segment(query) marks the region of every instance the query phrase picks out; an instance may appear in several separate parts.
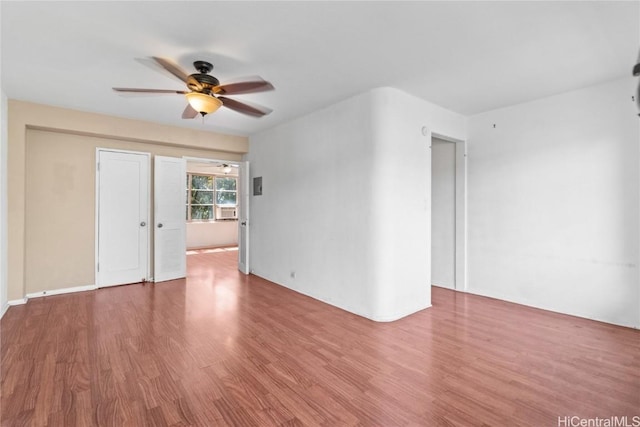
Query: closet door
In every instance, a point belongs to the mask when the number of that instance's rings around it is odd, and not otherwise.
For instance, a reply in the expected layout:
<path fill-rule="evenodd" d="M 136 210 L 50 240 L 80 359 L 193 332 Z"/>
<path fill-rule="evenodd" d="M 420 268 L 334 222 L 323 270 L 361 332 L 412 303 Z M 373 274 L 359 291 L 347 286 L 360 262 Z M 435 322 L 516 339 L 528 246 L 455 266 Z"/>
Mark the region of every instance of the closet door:
<path fill-rule="evenodd" d="M 98 287 L 111 286 L 144 281 L 148 278 L 149 262 L 149 175 L 150 157 L 148 153 L 140 153 L 97 149 L 96 182 L 97 244 L 96 283 Z"/>

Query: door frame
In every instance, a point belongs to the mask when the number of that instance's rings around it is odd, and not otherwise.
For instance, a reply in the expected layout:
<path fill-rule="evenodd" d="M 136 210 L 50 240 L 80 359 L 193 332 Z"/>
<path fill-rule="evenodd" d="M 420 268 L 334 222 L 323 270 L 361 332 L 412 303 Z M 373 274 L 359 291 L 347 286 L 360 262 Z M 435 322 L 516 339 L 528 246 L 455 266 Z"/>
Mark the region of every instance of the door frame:
<path fill-rule="evenodd" d="M 239 209 L 238 222 L 238 268 L 243 274 L 247 275 L 251 273 L 250 264 L 250 235 L 249 231 L 250 221 L 250 208 L 251 190 L 250 165 L 249 161 L 242 161 L 239 165 L 239 173 L 238 177 L 239 189 L 240 194 L 238 195 L 239 201 L 238 205 Z M 241 257 L 244 251 L 244 263 L 241 262 Z"/>
<path fill-rule="evenodd" d="M 211 158 L 207 158 L 187 156 L 182 156 L 187 162 L 192 161 L 192 162 L 213 163 L 223 163 L 237 166 L 240 171 L 241 165 L 249 162 L 242 160 L 232 160 Z M 241 215 L 238 215 L 238 247 L 240 250 L 240 231 Z M 247 264 L 246 268 L 249 269 L 248 260 L 249 260 L 248 251 L 248 244 L 247 246 Z M 240 193 L 240 188 L 238 188 L 238 197 L 243 197 Z M 237 266 L 240 268 L 239 255 L 237 261 Z M 249 189 L 247 191 L 247 199 L 250 199 Z M 241 178 L 239 170 L 238 178 L 239 184 L 241 179 Z M 247 201 L 246 209 L 249 210 L 249 201 Z M 240 203 L 237 199 L 237 206 L 240 207 Z M 249 234 L 246 240 L 250 239 Z M 248 232 L 248 223 L 247 225 L 247 234 Z M 250 190 L 250 183 L 248 187 Z"/>
<path fill-rule="evenodd" d="M 107 148 L 97 147 L 95 158 L 95 209 L 94 218 L 95 230 L 94 232 L 95 240 L 94 282 L 97 288 L 103 287 L 99 280 L 99 225 L 99 203 L 100 197 L 99 164 L 101 152 L 113 152 L 117 153 L 143 155 L 147 158 L 148 166 L 147 193 L 147 225 L 146 229 L 147 237 L 147 262 L 145 280 L 150 281 L 151 261 L 151 236 L 150 231 L 151 227 L 149 223 L 151 215 L 151 183 L 152 179 L 151 172 L 151 153 L 145 152 Z"/>
<path fill-rule="evenodd" d="M 455 243 L 454 290 L 459 291 L 466 292 L 468 288 L 467 259 L 467 181 L 467 141 L 455 138 L 434 132 L 428 132 L 429 142 L 429 147 L 431 150 L 432 139 L 435 138 L 450 142 L 455 144 L 455 199 L 455 228 L 454 235 Z"/>

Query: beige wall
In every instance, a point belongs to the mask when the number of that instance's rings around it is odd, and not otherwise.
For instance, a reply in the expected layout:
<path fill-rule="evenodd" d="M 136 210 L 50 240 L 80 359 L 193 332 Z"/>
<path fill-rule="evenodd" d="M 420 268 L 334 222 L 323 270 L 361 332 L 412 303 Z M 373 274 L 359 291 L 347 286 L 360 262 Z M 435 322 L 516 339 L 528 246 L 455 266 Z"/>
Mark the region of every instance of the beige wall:
<path fill-rule="evenodd" d="M 9 300 L 19 300 L 29 293 L 94 284 L 95 240 L 95 153 L 97 147 L 149 152 L 153 155 L 186 156 L 238 161 L 248 148 L 247 138 L 166 126 L 10 100 L 9 105 L 8 186 L 8 215 L 9 227 L 8 246 Z"/>

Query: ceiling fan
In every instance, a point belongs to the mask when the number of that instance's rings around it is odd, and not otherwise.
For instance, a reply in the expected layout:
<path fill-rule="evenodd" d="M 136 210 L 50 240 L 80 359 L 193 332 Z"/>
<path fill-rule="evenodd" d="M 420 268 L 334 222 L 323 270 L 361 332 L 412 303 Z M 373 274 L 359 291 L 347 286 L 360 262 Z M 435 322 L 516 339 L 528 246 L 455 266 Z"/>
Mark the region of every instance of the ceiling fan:
<path fill-rule="evenodd" d="M 189 90 L 174 90 L 113 87 L 115 92 L 146 94 L 178 94 L 186 96 L 188 103 L 182 114 L 183 119 L 193 119 L 200 113 L 203 117 L 216 111 L 219 107 L 223 106 L 240 113 L 256 117 L 261 117 L 270 113 L 271 109 L 253 104 L 252 105 L 229 98 L 222 95 L 231 95 L 251 93 L 273 90 L 273 85 L 257 76 L 252 80 L 221 85 L 218 79 L 210 74 L 213 68 L 211 63 L 199 60 L 192 63 L 198 72 L 189 75 L 176 64 L 169 60 L 158 57 L 151 57 L 153 61 L 177 78 L 184 82 Z"/>

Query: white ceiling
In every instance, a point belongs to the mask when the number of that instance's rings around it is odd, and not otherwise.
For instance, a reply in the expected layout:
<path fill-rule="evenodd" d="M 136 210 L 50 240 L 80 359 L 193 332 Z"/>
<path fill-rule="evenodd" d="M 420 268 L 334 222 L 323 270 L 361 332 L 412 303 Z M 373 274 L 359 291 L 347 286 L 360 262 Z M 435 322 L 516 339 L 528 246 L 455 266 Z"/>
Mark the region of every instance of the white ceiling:
<path fill-rule="evenodd" d="M 220 175 L 239 176 L 239 169 L 236 163 L 223 163 L 215 161 L 205 161 L 187 160 L 186 168 L 187 172 L 194 173 L 209 174 L 216 175 Z M 226 173 L 224 171 L 224 165 L 232 166 L 230 172 Z"/>
<path fill-rule="evenodd" d="M 2 33 L 2 88 L 10 98 L 180 126 L 245 135 L 271 127 L 375 87 L 392 86 L 462 114 L 470 115 L 630 75 L 640 46 L 640 1 L 538 2 L 306 2 L 134 2 L 118 1 L 96 2 L 0 2 Z M 203 121 L 180 119 L 186 100 L 178 95 L 133 98 L 119 96 L 110 89 L 114 86 L 184 90 L 183 83 L 150 69 L 134 59 L 152 56 L 167 57 L 192 73 L 192 61 L 202 59 L 215 63 L 214 75 L 223 83 L 245 76 L 259 75 L 273 83 L 275 91 L 234 97 L 274 108 L 273 114 L 257 120 L 223 108 Z"/>

